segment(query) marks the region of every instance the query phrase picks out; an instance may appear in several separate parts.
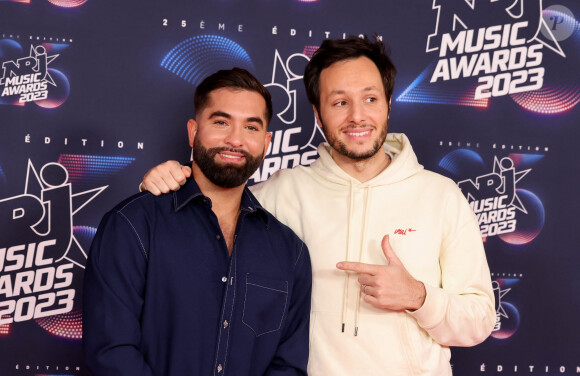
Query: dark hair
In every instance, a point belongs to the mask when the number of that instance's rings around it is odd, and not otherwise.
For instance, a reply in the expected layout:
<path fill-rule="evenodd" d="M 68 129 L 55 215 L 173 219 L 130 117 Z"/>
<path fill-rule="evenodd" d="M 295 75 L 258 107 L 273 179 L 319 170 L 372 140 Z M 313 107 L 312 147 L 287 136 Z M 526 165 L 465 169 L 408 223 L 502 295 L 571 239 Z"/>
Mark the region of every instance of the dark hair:
<path fill-rule="evenodd" d="M 380 39 L 375 35 L 373 43 L 367 36 L 361 37 L 353 36 L 343 39 L 330 39 L 323 41 L 320 47 L 315 53 L 305 69 L 304 80 L 307 95 L 310 103 L 314 105 L 320 115 L 320 76 L 322 71 L 337 62 L 362 57 L 367 57 L 376 65 L 382 78 L 386 96 L 387 103 L 390 111 L 390 101 L 394 87 L 396 73 L 396 69 L 388 55 L 390 52 L 384 45 Z"/>
<path fill-rule="evenodd" d="M 271 96 L 268 90 L 250 73 L 244 69 L 237 67 L 230 70 L 221 70 L 205 78 L 197 87 L 194 96 L 194 104 L 196 116 L 199 113 L 208 105 L 209 95 L 212 91 L 222 88 L 227 88 L 252 91 L 256 92 L 262 96 L 266 103 L 266 127 L 271 120 L 273 111 Z"/>

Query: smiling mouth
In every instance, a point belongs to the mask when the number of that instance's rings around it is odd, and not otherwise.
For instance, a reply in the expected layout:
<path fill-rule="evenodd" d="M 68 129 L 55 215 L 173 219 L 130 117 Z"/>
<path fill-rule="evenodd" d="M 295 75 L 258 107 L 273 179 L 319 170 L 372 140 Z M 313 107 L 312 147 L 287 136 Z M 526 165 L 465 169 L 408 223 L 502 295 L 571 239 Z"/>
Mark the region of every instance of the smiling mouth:
<path fill-rule="evenodd" d="M 371 130 L 366 130 L 368 131 L 354 132 L 355 131 L 344 132 L 349 136 L 360 137 L 365 136 L 371 133 Z"/>
<path fill-rule="evenodd" d="M 237 160 L 243 159 L 245 157 L 242 155 L 233 155 L 229 154 L 219 153 L 220 156 L 226 159 Z"/>

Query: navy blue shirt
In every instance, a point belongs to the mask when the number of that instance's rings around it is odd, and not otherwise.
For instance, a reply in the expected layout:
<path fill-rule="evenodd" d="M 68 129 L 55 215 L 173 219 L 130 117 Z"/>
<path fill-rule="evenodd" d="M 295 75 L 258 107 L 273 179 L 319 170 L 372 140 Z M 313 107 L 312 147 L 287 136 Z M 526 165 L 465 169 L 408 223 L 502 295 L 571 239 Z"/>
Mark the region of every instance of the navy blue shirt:
<path fill-rule="evenodd" d="M 261 375 L 306 375 L 311 291 L 311 264 L 306 246 L 294 233 L 265 210 L 246 187 L 243 194 L 231 257 L 209 200 L 191 178 L 179 191 L 157 197 L 147 193 L 141 193 L 126 200 L 104 216 L 92 245 L 86 267 L 83 296 L 83 343 L 86 363 L 95 376 L 134 376 Z"/>

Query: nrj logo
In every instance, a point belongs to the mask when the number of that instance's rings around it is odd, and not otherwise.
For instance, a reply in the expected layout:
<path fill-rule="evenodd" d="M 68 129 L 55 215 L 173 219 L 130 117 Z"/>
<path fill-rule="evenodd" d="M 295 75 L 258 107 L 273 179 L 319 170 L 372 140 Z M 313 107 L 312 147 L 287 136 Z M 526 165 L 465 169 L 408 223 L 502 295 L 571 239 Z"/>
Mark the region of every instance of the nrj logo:
<path fill-rule="evenodd" d="M 516 185 L 531 169 L 517 172 L 513 166 L 513 161 L 507 157 L 502 159 L 501 161 L 494 157 L 494 167 L 491 173 L 479 176 L 474 181 L 470 179 L 458 182 L 458 185 L 468 200 L 471 207 L 476 214 L 481 231 L 482 237 L 492 236 L 514 232 L 516 228 L 517 221 L 516 216 L 516 209 L 527 214 L 526 210 L 516 192 Z"/>
<path fill-rule="evenodd" d="M 542 17 L 542 1 L 506 0 L 462 0 L 448 1 L 443 5 L 441 1 L 434 0 L 432 7 L 438 14 L 434 33 L 428 36 L 426 53 L 438 52 L 438 60 L 430 79 L 431 83 L 478 76 L 478 82 L 473 99 L 482 99 L 535 90 L 543 86 L 545 69 L 542 65 L 544 47 L 549 48 L 564 58 L 565 56 L 551 30 Z M 489 24 L 492 19 L 494 24 Z"/>
<path fill-rule="evenodd" d="M 73 194 L 71 185 L 68 181 L 68 171 L 59 163 L 47 163 L 38 172 L 29 160 L 24 193 L 19 195 L 0 200 L 0 277 L 0 325 L 4 325 L 68 313 L 75 307 L 75 297 L 76 293 L 73 283 L 84 270 L 87 255 L 74 234 L 73 217 L 106 188 L 106 186 Z"/>
<path fill-rule="evenodd" d="M 557 70 L 549 67 L 560 66 L 565 58 L 569 65 L 575 64 L 576 55 L 566 56 L 560 43 L 576 44 L 573 38 L 565 42 L 575 31 L 578 23 L 567 8 L 553 5 L 543 10 L 541 0 L 433 0 L 431 4 L 433 19 L 433 31 L 426 35 L 426 54 L 434 59 L 396 100 L 402 102 L 433 103 L 488 108 L 490 98 L 508 96 L 524 109 L 537 113 L 554 114 L 566 111 L 578 104 L 580 91 L 576 89 L 576 72 L 572 70 Z"/>
<path fill-rule="evenodd" d="M 59 106 L 67 99 L 69 90 L 67 78 L 59 71 L 48 67 L 60 54 L 50 54 L 47 50 L 53 48 L 52 44 L 41 45 L 34 46 L 30 45 L 29 55 L 12 60 L 2 62 L 2 75 L 0 79 L 0 103 L 22 105 L 29 102 L 34 102 L 44 108 L 54 108 Z M 0 44 L 0 56 L 21 48 L 17 42 L 11 41 Z"/>
<path fill-rule="evenodd" d="M 520 183 L 532 170 L 531 166 L 543 160 L 544 154 L 511 153 L 504 157 L 493 156 L 493 167 L 490 169 L 479 154 L 472 149 L 460 148 L 447 153 L 439 162 L 439 167 L 445 170 L 444 174 L 454 179 L 465 196 L 476 215 L 479 223 L 482 236 L 486 241 L 488 237 L 496 236 L 506 243 L 513 245 L 526 245 L 539 235 L 544 225 L 545 215 L 543 204 L 539 197 L 529 190 L 522 188 Z M 476 177 L 470 179 L 476 173 Z"/>

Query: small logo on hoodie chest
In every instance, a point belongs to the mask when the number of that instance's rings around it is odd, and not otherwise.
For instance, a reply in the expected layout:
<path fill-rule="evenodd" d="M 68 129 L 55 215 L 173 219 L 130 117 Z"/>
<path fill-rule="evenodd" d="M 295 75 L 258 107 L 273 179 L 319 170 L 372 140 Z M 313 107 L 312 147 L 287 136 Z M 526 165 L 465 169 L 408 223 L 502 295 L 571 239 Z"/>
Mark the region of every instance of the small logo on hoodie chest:
<path fill-rule="evenodd" d="M 406 235 L 413 232 L 418 231 L 412 228 L 407 228 L 403 229 L 396 229 L 394 232 L 394 234 L 402 235 Z"/>

